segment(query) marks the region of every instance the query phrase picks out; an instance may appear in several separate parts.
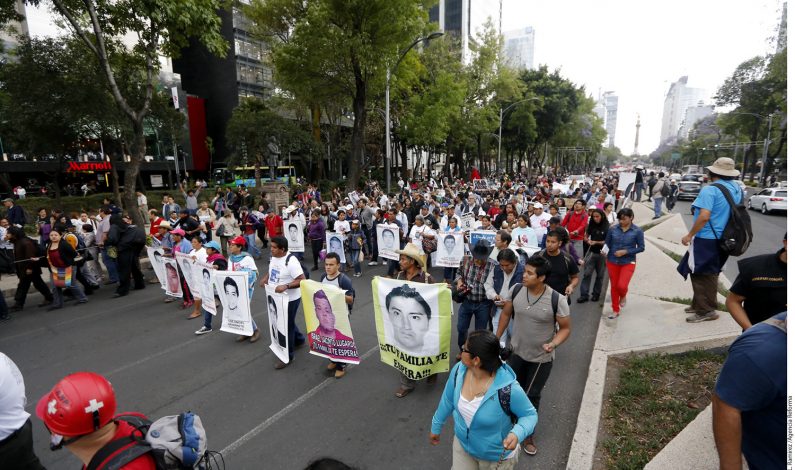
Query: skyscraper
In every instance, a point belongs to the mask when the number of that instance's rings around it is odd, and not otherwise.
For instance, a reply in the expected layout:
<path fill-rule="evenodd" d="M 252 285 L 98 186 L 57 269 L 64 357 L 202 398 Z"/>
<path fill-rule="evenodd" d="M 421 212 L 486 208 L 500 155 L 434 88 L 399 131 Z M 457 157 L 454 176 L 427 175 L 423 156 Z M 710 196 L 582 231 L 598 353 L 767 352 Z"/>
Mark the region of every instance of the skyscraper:
<path fill-rule="evenodd" d="M 608 137 L 607 147 L 615 147 L 615 136 L 617 125 L 618 96 L 612 91 L 608 91 L 601 94 L 598 99 L 594 110 L 598 117 L 602 118 L 604 127 L 608 134 L 607 139 Z"/>
<path fill-rule="evenodd" d="M 682 125 L 677 136 L 681 139 L 687 139 L 690 131 L 698 121 L 699 121 L 714 113 L 715 105 L 705 105 L 703 101 L 699 101 L 696 106 L 691 106 L 686 109 Z"/>
<path fill-rule="evenodd" d="M 482 31 L 485 24 L 490 20 L 499 34 L 501 31 L 502 0 L 439 0 L 438 4 L 430 8 L 429 13 L 430 22 L 439 24 L 439 29 L 460 40 L 462 62 L 467 63 L 471 56 L 471 43 L 477 41 L 477 34 Z"/>
<path fill-rule="evenodd" d="M 29 36 L 28 24 L 27 23 L 25 6 L 23 0 L 16 0 L 15 9 L 23 17 L 21 21 L 9 21 L 0 31 L 0 40 L 3 44 L 3 53 L 4 55 L 16 48 L 18 41 L 17 34 L 25 37 Z"/>
<path fill-rule="evenodd" d="M 503 35 L 504 42 L 503 47 L 503 57 L 506 65 L 513 68 L 529 70 L 533 68 L 535 32 L 533 28 L 529 26 L 521 29 L 505 32 Z"/>
<path fill-rule="evenodd" d="M 675 82 L 671 84 L 665 97 L 661 132 L 660 145 L 678 136 L 679 129 L 683 122 L 687 108 L 693 106 L 697 105 L 699 101 L 706 101 L 707 97 L 707 93 L 704 89 L 688 87 L 687 84 L 688 80 L 688 76 L 682 76 Z"/>

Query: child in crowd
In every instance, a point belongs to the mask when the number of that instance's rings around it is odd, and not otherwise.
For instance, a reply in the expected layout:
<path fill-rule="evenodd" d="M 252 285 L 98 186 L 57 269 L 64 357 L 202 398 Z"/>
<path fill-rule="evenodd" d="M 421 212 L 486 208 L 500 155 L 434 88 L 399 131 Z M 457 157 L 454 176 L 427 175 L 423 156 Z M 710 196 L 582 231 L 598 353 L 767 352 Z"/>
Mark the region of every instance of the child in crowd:
<path fill-rule="evenodd" d="M 347 256 L 348 264 L 354 268 L 354 277 L 362 277 L 361 268 L 360 257 L 364 245 L 365 235 L 358 220 L 354 220 L 350 222 L 351 229 L 347 236 L 347 242 L 349 249 Z"/>

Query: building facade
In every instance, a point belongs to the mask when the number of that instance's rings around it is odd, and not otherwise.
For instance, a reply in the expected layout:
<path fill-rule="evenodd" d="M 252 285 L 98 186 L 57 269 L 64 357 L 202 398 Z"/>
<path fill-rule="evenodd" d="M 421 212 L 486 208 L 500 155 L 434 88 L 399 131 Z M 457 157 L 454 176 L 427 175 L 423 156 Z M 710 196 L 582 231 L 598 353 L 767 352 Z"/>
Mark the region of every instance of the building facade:
<path fill-rule="evenodd" d="M 691 106 L 686 109 L 684 118 L 677 137 L 684 140 L 688 139 L 689 134 L 697 122 L 713 114 L 715 109 L 715 105 L 705 105 L 703 101 L 699 101 L 695 106 Z"/>
<path fill-rule="evenodd" d="M 606 91 L 608 92 L 601 93 L 597 100 L 594 110 L 598 117 L 602 119 L 604 127 L 607 133 L 607 147 L 615 147 L 615 137 L 617 125 L 618 95 L 612 91 Z"/>
<path fill-rule="evenodd" d="M 686 111 L 690 107 L 697 106 L 699 101 L 706 102 L 707 98 L 707 94 L 706 90 L 687 86 L 688 76 L 682 76 L 675 82 L 671 84 L 665 98 L 664 105 L 660 140 L 660 144 L 664 144 L 670 140 L 678 137 L 680 128 L 682 126 Z"/>
<path fill-rule="evenodd" d="M 513 68 L 530 70 L 533 69 L 534 59 L 534 49 L 535 33 L 534 28 L 528 26 L 524 28 L 503 33 L 503 53 L 504 63 L 508 66 Z"/>
<path fill-rule="evenodd" d="M 439 0 L 438 4 L 429 9 L 429 19 L 431 23 L 438 23 L 440 30 L 455 37 L 460 40 L 461 50 L 461 58 L 463 63 L 468 63 L 471 58 L 473 46 L 476 42 L 478 33 L 482 31 L 487 22 L 491 21 L 498 34 L 501 34 L 502 0 Z"/>

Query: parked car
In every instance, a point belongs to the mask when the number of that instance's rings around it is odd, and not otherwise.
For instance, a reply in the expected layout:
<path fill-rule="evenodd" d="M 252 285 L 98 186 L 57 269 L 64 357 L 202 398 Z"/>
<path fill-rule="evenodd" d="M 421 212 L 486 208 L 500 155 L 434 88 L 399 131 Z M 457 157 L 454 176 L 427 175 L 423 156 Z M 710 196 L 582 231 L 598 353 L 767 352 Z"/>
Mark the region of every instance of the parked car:
<path fill-rule="evenodd" d="M 787 211 L 787 190 L 778 188 L 767 188 L 750 197 L 748 204 L 750 209 L 755 209 L 759 210 L 764 214 L 768 214 L 773 211 Z"/>

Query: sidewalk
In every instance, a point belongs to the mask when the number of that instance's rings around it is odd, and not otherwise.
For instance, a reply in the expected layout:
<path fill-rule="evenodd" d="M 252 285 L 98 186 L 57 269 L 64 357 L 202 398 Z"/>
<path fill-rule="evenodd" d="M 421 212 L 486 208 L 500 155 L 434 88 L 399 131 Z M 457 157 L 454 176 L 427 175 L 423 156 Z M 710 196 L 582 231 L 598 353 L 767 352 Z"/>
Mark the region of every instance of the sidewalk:
<path fill-rule="evenodd" d="M 692 287 L 676 271 L 677 262 L 664 252 L 657 243 L 675 244 L 669 239 L 682 231 L 684 223 L 680 215 L 674 214 L 655 220 L 660 223 L 646 232 L 646 251 L 638 256 L 637 268 L 630 284 L 627 305 L 618 319 L 610 320 L 606 317 L 611 311 L 611 298 L 608 290 L 603 310 L 603 318 L 598 331 L 577 424 L 567 465 L 570 470 L 592 468 L 596 447 L 609 356 L 637 352 L 681 352 L 698 348 L 708 348 L 729 345 L 740 333 L 740 329 L 728 313 L 721 313 L 718 320 L 694 324 L 687 323 L 683 304 L 664 301 L 659 298 L 692 298 Z M 647 467 L 657 469 L 717 469 L 717 455 L 712 438 L 711 426 L 705 426 L 702 419 L 699 425 L 689 426 L 662 451 Z M 646 205 L 636 203 L 633 207 L 636 224 L 641 225 L 654 214 Z"/>

